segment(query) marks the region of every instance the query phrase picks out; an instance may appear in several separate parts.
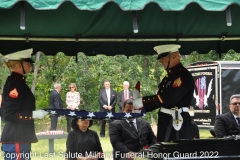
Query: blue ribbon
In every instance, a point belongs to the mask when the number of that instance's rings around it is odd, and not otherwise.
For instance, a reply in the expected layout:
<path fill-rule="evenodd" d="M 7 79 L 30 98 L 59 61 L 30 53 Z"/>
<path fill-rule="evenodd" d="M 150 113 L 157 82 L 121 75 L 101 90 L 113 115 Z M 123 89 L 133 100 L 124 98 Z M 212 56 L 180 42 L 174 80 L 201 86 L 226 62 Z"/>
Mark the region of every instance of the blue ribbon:
<path fill-rule="evenodd" d="M 100 119 L 98 120 L 107 119 L 123 119 L 136 118 L 140 117 L 145 116 L 146 112 L 144 108 L 141 113 L 124 113 L 106 112 L 90 112 L 83 110 L 79 110 L 61 109 L 42 109 L 44 110 L 48 112 L 49 112 L 50 115 L 58 115 L 70 117 L 78 117 L 84 119 Z"/>

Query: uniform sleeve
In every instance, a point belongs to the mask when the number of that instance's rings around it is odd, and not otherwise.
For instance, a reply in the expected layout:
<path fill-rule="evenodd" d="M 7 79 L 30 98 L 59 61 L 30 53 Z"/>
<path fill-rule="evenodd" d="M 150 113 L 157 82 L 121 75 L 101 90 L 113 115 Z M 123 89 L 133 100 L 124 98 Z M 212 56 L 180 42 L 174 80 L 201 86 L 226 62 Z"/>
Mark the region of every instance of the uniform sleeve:
<path fill-rule="evenodd" d="M 160 86 L 162 85 L 160 84 L 158 93 L 157 94 L 157 95 L 143 97 L 143 103 L 145 108 L 147 112 L 149 112 L 156 109 L 161 107 L 172 106 L 176 105 L 178 101 L 179 101 L 187 94 L 189 94 L 189 92 L 193 87 L 194 89 L 194 82 L 192 77 L 187 75 L 183 75 L 178 77 L 170 83 L 168 87 L 164 86 Z"/>
<path fill-rule="evenodd" d="M 168 88 L 161 86 L 161 87 L 157 95 L 157 99 L 160 104 L 164 106 L 172 106 L 174 105 L 186 95 L 189 91 L 190 90 L 194 87 L 194 83 L 192 83 L 193 81 L 188 80 L 193 78 L 191 77 L 182 76 L 177 78 L 170 84 L 169 88 Z"/>
<path fill-rule="evenodd" d="M 14 81 L 7 86 L 5 87 L 4 96 L 5 99 L 4 102 L 3 117 L 5 121 L 23 123 L 32 123 L 32 112 L 31 110 L 27 111 L 22 111 L 20 108 L 23 102 L 26 98 L 32 98 L 30 97 L 25 97 L 28 96 L 26 90 L 25 86 L 24 86 L 16 81 Z"/>

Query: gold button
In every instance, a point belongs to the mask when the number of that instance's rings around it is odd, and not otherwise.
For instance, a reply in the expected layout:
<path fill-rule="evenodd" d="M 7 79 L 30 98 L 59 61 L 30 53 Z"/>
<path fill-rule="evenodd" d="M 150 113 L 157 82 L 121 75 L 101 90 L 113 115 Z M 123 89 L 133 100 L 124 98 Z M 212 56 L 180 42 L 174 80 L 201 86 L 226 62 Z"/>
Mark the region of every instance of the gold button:
<path fill-rule="evenodd" d="M 22 116 L 19 117 L 22 118 Z"/>
<path fill-rule="evenodd" d="M 164 89 L 164 84 L 163 87 Z"/>
<path fill-rule="evenodd" d="M 171 72 L 171 70 L 168 71 Z"/>
<path fill-rule="evenodd" d="M 145 100 L 142 101 L 145 102 Z"/>
<path fill-rule="evenodd" d="M 168 77 L 168 75 L 165 76 Z"/>
<path fill-rule="evenodd" d="M 26 116 L 25 118 L 27 118 Z"/>
<path fill-rule="evenodd" d="M 161 92 L 163 92 L 162 90 Z"/>
<path fill-rule="evenodd" d="M 32 117 L 29 117 L 30 120 Z"/>
<path fill-rule="evenodd" d="M 147 99 L 150 100 L 150 98 Z"/>

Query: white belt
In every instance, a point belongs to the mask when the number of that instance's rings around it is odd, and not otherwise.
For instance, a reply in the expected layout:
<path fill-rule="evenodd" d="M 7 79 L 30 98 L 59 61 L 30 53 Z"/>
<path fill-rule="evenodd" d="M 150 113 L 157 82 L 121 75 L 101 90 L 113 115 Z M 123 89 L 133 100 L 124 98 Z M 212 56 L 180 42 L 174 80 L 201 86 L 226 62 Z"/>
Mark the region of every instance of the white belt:
<path fill-rule="evenodd" d="M 183 121 L 183 119 L 180 113 L 184 112 L 188 112 L 188 107 L 185 107 L 179 108 L 177 114 L 178 114 L 178 118 L 177 120 L 175 115 L 176 113 L 174 108 L 172 109 L 168 109 L 161 107 L 159 111 L 170 115 L 173 117 L 173 124 L 172 124 L 174 129 L 177 131 L 179 131 L 181 128 Z"/>
<path fill-rule="evenodd" d="M 176 111 L 172 109 L 168 109 L 161 107 L 159 111 L 164 113 L 172 115 L 173 114 L 171 113 Z M 183 108 L 179 108 L 178 111 L 180 113 L 184 112 L 188 112 L 188 107 L 181 107 Z"/>

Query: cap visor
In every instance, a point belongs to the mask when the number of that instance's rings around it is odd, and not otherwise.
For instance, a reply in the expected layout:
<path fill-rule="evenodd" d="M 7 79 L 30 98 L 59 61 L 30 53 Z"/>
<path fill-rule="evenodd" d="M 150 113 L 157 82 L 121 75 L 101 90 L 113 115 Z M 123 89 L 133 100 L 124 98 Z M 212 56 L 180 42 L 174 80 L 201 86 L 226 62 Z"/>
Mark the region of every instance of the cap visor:
<path fill-rule="evenodd" d="M 32 63 L 36 63 L 30 58 L 26 59 L 23 59 L 23 61 Z"/>
<path fill-rule="evenodd" d="M 160 54 L 159 54 L 157 58 L 157 60 L 161 59 L 161 58 L 165 57 L 170 54 L 169 52 L 165 52 Z"/>

